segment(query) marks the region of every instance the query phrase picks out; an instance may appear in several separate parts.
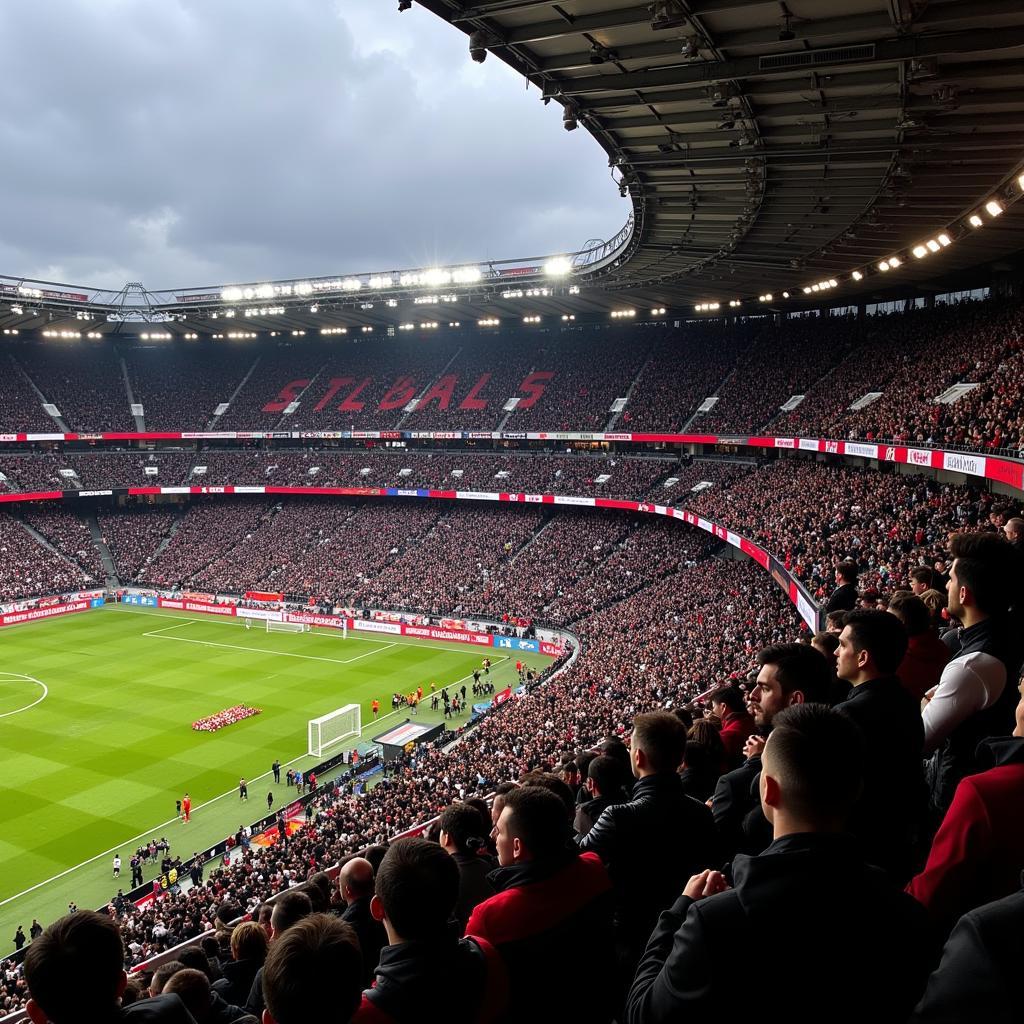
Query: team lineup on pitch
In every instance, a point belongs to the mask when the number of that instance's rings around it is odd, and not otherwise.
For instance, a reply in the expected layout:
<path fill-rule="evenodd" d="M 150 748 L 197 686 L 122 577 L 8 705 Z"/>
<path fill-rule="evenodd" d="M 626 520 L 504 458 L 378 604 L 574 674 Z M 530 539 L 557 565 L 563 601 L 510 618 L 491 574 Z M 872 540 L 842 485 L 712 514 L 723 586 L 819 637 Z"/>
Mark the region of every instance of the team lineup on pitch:
<path fill-rule="evenodd" d="M 57 916 L 71 901 L 80 906 L 102 906 L 128 878 L 127 863 L 138 845 L 167 834 L 172 854 L 186 861 L 262 815 L 265 798 L 272 796 L 275 811 L 290 799 L 286 784 L 274 782 L 272 764 L 304 772 L 320 759 L 308 755 L 308 722 L 356 701 L 360 710 L 362 737 L 345 741 L 356 746 L 411 713 L 404 705 L 392 711 L 392 696 L 468 682 L 481 664 L 481 651 L 428 640 L 246 630 L 240 622 L 115 606 L 85 614 L 22 626 L 4 633 L 7 666 L 25 670 L 0 675 L 0 724 L 5 740 L 1 757 L 3 802 L 11 810 L 0 846 L 6 865 L 0 889 L 0 931 L 35 916 Z M 215 732 L 195 731 L 192 723 L 243 702 L 262 710 Z M 494 657 L 491 673 L 501 687 L 517 678 L 509 658 Z M 426 699 L 413 720 L 444 721 Z M 191 804 L 188 826 L 174 809 L 187 791 Z M 111 859 L 119 854 L 126 868 L 118 880 L 111 877 Z M 240 779 L 256 797 L 251 811 L 240 797 Z M 466 707 L 449 724 L 455 728 L 469 719 Z M 151 863 L 144 878 L 148 884 L 157 872 Z"/>

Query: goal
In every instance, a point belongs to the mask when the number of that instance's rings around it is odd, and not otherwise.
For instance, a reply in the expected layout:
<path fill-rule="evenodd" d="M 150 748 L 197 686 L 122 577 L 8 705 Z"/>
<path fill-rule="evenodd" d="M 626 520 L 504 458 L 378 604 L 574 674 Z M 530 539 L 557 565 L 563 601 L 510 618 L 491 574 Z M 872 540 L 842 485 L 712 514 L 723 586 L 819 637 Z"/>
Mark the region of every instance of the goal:
<path fill-rule="evenodd" d="M 354 736 L 358 737 L 361 733 L 361 719 L 360 706 L 356 704 L 349 704 L 337 710 L 308 722 L 308 755 L 321 757 L 331 748 Z"/>
<path fill-rule="evenodd" d="M 280 621 L 265 619 L 267 633 L 274 632 L 298 633 L 311 631 L 311 625 L 300 622 Z"/>

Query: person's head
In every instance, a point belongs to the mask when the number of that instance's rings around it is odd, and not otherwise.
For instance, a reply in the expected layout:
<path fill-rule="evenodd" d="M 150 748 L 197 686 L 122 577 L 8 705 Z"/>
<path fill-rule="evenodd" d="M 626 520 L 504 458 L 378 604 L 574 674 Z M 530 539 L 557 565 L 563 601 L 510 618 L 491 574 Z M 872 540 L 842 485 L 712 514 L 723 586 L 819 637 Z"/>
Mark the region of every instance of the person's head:
<path fill-rule="evenodd" d="M 832 679 L 832 669 L 827 659 L 817 650 L 804 644 L 789 643 L 772 645 L 761 650 L 756 657 L 759 668 L 756 685 L 750 695 L 750 709 L 758 728 L 771 729 L 775 714 L 793 704 L 825 702 Z"/>
<path fill-rule="evenodd" d="M 861 793 L 864 739 L 857 725 L 844 713 L 821 704 L 801 704 L 784 709 L 775 716 L 774 727 L 763 751 L 760 794 L 763 813 L 772 824 L 775 838 L 792 833 L 842 830 L 849 814 Z"/>
<path fill-rule="evenodd" d="M 247 921 L 239 924 L 233 931 L 231 937 L 231 954 L 233 959 L 261 963 L 265 960 L 268 947 L 268 936 L 264 929 L 255 921 Z"/>
<path fill-rule="evenodd" d="M 990 616 L 1003 614 L 1010 604 L 1010 590 L 1017 567 L 1017 552 L 1006 540 L 994 534 L 972 533 L 957 533 L 950 540 L 950 552 L 953 558 L 947 590 L 949 612 L 967 626 Z"/>
<path fill-rule="evenodd" d="M 835 666 L 836 654 L 839 644 L 839 633 L 824 631 L 816 632 L 811 641 L 811 647 L 825 657 L 830 667 L 830 671 L 834 672 Z"/>
<path fill-rule="evenodd" d="M 713 771 L 717 774 L 721 769 L 726 752 L 719 730 L 708 720 L 697 720 L 688 731 L 683 763 L 686 768 L 698 771 Z"/>
<path fill-rule="evenodd" d="M 162 990 L 166 994 L 177 994 L 197 1024 L 203 1024 L 209 1018 L 211 1011 L 211 990 L 209 978 L 201 970 L 187 967 L 173 974 Z"/>
<path fill-rule="evenodd" d="M 1012 517 L 1007 521 L 1003 527 L 1003 532 L 1007 540 L 1012 543 L 1017 544 L 1024 542 L 1024 518 Z"/>
<path fill-rule="evenodd" d="M 623 788 L 624 776 L 622 764 L 618 759 L 605 755 L 599 755 L 590 762 L 587 772 L 586 788 L 591 797 L 611 797 L 619 792 Z"/>
<path fill-rule="evenodd" d="M 506 795 L 505 805 L 491 835 L 496 844 L 499 862 L 502 867 L 519 863 L 550 860 L 557 857 L 570 847 L 572 829 L 561 800 L 548 790 L 538 787 L 522 787 Z"/>
<path fill-rule="evenodd" d="M 378 870 L 375 895 L 371 901 L 371 912 L 374 918 L 384 923 L 391 944 L 418 940 L 433 941 L 443 936 L 458 898 L 459 884 L 459 870 L 453 858 L 439 845 L 420 838 L 401 838 L 391 844 Z"/>
<path fill-rule="evenodd" d="M 567 785 L 574 789 L 579 787 L 580 781 L 580 771 L 574 760 L 564 763 L 559 769 L 559 776 Z"/>
<path fill-rule="evenodd" d="M 357 935 L 350 925 L 330 914 L 314 914 L 297 923 L 273 944 L 263 968 L 262 984 L 265 1007 L 261 1024 L 307 1024 L 312 1021 L 347 1022 L 360 1004 L 363 975 L 363 959 Z"/>
<path fill-rule="evenodd" d="M 363 853 L 365 859 L 369 861 L 376 875 L 389 847 L 387 844 L 375 844 L 365 849 Z"/>
<path fill-rule="evenodd" d="M 172 960 L 162 964 L 154 971 L 150 981 L 149 992 L 150 996 L 156 996 L 161 994 L 169 980 L 180 971 L 186 969 L 185 965 L 179 960 Z"/>
<path fill-rule="evenodd" d="M 920 597 L 928 610 L 932 620 L 934 626 L 942 621 L 942 615 L 946 608 L 947 595 L 945 591 L 935 589 L 926 590 Z"/>
<path fill-rule="evenodd" d="M 931 626 L 932 617 L 930 612 L 921 597 L 901 591 L 889 600 L 888 611 L 903 623 L 909 638 L 926 634 Z"/>
<path fill-rule="evenodd" d="M 352 855 L 341 861 L 337 880 L 337 892 L 343 902 L 349 904 L 356 902 L 361 899 L 372 897 L 374 886 L 374 870 L 369 861 L 362 857 Z M 314 913 L 318 912 L 314 907 Z"/>
<path fill-rule="evenodd" d="M 29 995 L 27 1012 L 34 1024 L 72 1024 L 79 1021 L 112 1017 L 127 983 L 127 976 L 124 970 L 124 950 L 119 926 L 108 915 L 90 911 L 82 911 L 66 916 L 51 924 L 28 948 L 24 963 L 24 969 Z"/>
<path fill-rule="evenodd" d="M 492 827 L 497 824 L 498 819 L 504 806 L 507 795 L 518 787 L 516 782 L 504 782 L 495 787 L 493 800 L 491 806 L 491 819 Z"/>
<path fill-rule="evenodd" d="M 619 736 L 612 736 L 605 739 L 599 746 L 599 750 L 602 755 L 610 756 L 619 760 L 627 776 L 631 773 L 631 757 L 630 750 Z"/>
<path fill-rule="evenodd" d="M 591 749 L 578 754 L 574 759 L 576 765 L 579 771 L 580 779 L 580 785 L 584 784 L 588 776 L 589 765 L 600 754 L 595 750 Z"/>
<path fill-rule="evenodd" d="M 638 779 L 655 774 L 669 774 L 677 771 L 683 759 L 686 743 L 686 729 L 677 717 L 666 711 L 656 711 L 638 715 L 634 718 L 630 746 L 630 756 L 633 773 Z"/>
<path fill-rule="evenodd" d="M 1018 689 L 1020 696 L 1016 709 L 1015 716 L 1015 728 L 1012 734 L 1018 738 L 1024 738 L 1024 676 L 1018 682 Z"/>
<path fill-rule="evenodd" d="M 932 588 L 934 574 L 932 569 L 924 566 L 919 566 L 912 569 L 909 574 L 910 580 L 910 588 L 912 593 L 917 596 L 921 596 L 924 592 Z"/>
<path fill-rule="evenodd" d="M 440 815 L 440 844 L 449 852 L 471 854 L 486 847 L 486 837 L 491 828 L 490 823 L 483 818 L 476 807 L 464 803 L 450 805 Z"/>
<path fill-rule="evenodd" d="M 710 699 L 713 712 L 721 721 L 730 713 L 741 713 L 744 709 L 744 696 L 738 687 L 730 685 L 719 688 L 713 692 Z"/>
<path fill-rule="evenodd" d="M 273 912 L 273 904 L 262 902 L 252 911 L 252 917 L 264 931 L 268 939 L 272 938 L 271 924 L 271 920 Z"/>
<path fill-rule="evenodd" d="M 192 946 L 184 949 L 179 953 L 178 958 L 183 965 L 187 968 L 201 971 L 208 979 L 212 981 L 212 970 L 209 959 L 203 950 L 196 946 Z"/>
<path fill-rule="evenodd" d="M 848 614 L 840 640 L 837 657 L 837 675 L 855 686 L 879 678 L 894 675 L 907 651 L 908 639 L 904 626 L 894 615 L 876 610 L 858 610 Z"/>
<path fill-rule="evenodd" d="M 857 580 L 858 574 L 857 566 L 854 562 L 847 560 L 837 564 L 835 570 L 835 580 L 838 585 L 855 584 Z"/>
<path fill-rule="evenodd" d="M 271 925 L 270 938 L 274 940 L 289 928 L 313 912 L 312 902 L 306 893 L 296 889 L 292 889 L 281 893 L 274 902 L 270 921 Z"/>
<path fill-rule="evenodd" d="M 845 610 L 839 610 L 830 612 L 826 615 L 826 630 L 837 634 L 841 633 L 844 626 L 847 613 Z"/>
<path fill-rule="evenodd" d="M 575 813 L 575 795 L 572 789 L 557 775 L 551 772 L 533 771 L 523 775 L 520 779 L 520 788 L 529 787 L 541 787 L 552 793 L 562 801 L 568 819 L 572 820 Z"/>

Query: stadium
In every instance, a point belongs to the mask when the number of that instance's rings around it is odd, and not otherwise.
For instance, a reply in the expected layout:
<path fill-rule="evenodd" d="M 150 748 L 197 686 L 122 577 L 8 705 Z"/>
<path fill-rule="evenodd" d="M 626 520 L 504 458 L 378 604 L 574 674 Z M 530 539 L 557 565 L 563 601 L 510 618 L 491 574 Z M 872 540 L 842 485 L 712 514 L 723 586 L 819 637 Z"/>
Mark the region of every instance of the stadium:
<path fill-rule="evenodd" d="M 769 1003 L 799 1019 L 946 1021 L 1019 1016 L 1010 973 L 1024 920 L 1024 704 L 1020 697 L 1024 526 L 1024 95 L 1024 10 L 1004 1 L 806 3 L 403 0 L 378 16 L 429 19 L 458 41 L 470 65 L 503 63 L 544 101 L 534 115 L 591 137 L 629 214 L 618 232 L 574 250 L 423 265 L 323 267 L 324 274 L 153 290 L 0 275 L 0 943 L 0 1020 L 399 1021 L 424 1018 L 644 1021 L 733 1018 Z"/>

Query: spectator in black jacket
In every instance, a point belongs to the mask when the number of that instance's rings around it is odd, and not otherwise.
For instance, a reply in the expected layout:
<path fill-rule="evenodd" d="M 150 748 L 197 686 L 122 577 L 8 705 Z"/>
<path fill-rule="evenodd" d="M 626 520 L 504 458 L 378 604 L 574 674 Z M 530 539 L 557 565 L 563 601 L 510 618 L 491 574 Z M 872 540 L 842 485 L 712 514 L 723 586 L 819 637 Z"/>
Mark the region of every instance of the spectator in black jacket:
<path fill-rule="evenodd" d="M 105 914 L 89 911 L 80 911 L 55 921 L 29 946 L 24 963 L 25 976 L 30 996 L 26 1009 L 33 1024 L 109 1024 L 135 1022 L 154 1024 L 196 1024 L 179 998 L 172 993 L 143 1000 L 123 1009 L 117 1005 L 128 983 L 124 967 L 124 948 L 120 930 L 116 922 Z"/>
<path fill-rule="evenodd" d="M 598 854 L 607 866 L 615 892 L 616 949 L 622 978 L 627 986 L 660 912 L 674 901 L 686 879 L 703 865 L 716 862 L 718 842 L 711 812 L 705 805 L 685 795 L 678 772 L 685 750 L 688 733 L 678 717 L 663 710 L 635 716 L 630 745 L 631 764 L 637 780 L 630 803 L 607 807 L 588 834 L 579 839 L 580 849 Z"/>
<path fill-rule="evenodd" d="M 738 856 L 732 864 L 733 889 L 719 872 L 707 869 L 691 878 L 682 895 L 662 916 L 643 957 L 629 995 L 625 1024 L 658 1024 L 685 1020 L 689 1024 L 742 1020 L 765 1000 L 766 986 L 777 985 L 780 1015 L 789 1024 L 809 1024 L 827 1017 L 831 1022 L 904 1021 L 922 992 L 928 969 L 927 919 L 922 907 L 895 887 L 881 871 L 862 862 L 853 839 L 844 833 L 845 821 L 859 795 L 865 741 L 848 717 L 824 705 L 792 706 L 777 715 L 764 751 L 760 790 L 765 813 L 773 825 L 773 843 L 758 857 Z M 750 950 L 757 969 L 734 969 L 736 950 Z"/>
<path fill-rule="evenodd" d="M 900 621 L 886 611 L 860 610 L 848 614 L 837 655 L 837 674 L 854 686 L 850 697 L 836 707 L 859 725 L 867 742 L 863 794 L 851 818 L 851 828 L 861 841 L 865 858 L 888 871 L 895 881 L 904 886 L 918 866 L 916 849 L 924 817 L 925 792 L 922 755 L 924 732 L 919 706 L 895 675 L 908 647 L 908 634 Z"/>
<path fill-rule="evenodd" d="M 274 942 L 288 929 L 313 912 L 312 902 L 307 894 L 297 889 L 282 892 L 273 903 L 270 921 L 270 943 L 272 948 Z M 247 1012 L 257 1017 L 261 1017 L 264 1007 L 262 980 L 263 967 L 255 976 L 245 1008 Z"/>
<path fill-rule="evenodd" d="M 574 829 L 578 837 L 585 836 L 606 808 L 617 803 L 626 803 L 629 799 L 629 794 L 625 788 L 621 761 L 617 758 L 606 755 L 601 755 L 591 760 L 587 769 L 587 776 L 583 791 L 588 798 L 578 804 L 574 821 Z"/>
<path fill-rule="evenodd" d="M 857 604 L 858 594 L 856 585 L 858 576 L 857 565 L 851 561 L 844 561 L 837 565 L 835 571 L 835 579 L 837 587 L 829 599 L 825 607 L 827 613 L 853 610 Z"/>
<path fill-rule="evenodd" d="M 453 858 L 459 871 L 459 893 L 454 915 L 460 935 L 464 933 L 466 922 L 475 906 L 494 895 L 494 888 L 486 876 L 498 866 L 493 858 L 488 855 L 487 834 L 490 830 L 489 822 L 485 821 L 476 807 L 463 803 L 451 805 L 442 812 L 440 818 L 440 844 Z"/>
<path fill-rule="evenodd" d="M 362 974 L 362 960 L 357 937 L 351 927 L 330 914 L 312 914 L 295 924 L 273 944 L 268 955 L 263 975 L 266 1009 L 261 1024 L 306 1024 L 329 1021 L 346 1024 L 360 1005 L 360 989 Z"/>
<path fill-rule="evenodd" d="M 946 943 L 940 965 L 930 978 L 924 995 L 912 1019 L 913 1024 L 957 1024 L 969 1020 L 984 1021 L 988 1024 L 1016 1024 L 1021 1020 L 1020 966 L 1024 959 L 1024 890 L 970 911 L 960 919 Z"/>
<path fill-rule="evenodd" d="M 227 1003 L 244 1006 L 256 975 L 266 959 L 268 940 L 265 930 L 255 921 L 240 922 L 232 931 L 230 939 L 231 959 L 222 964 L 223 977 L 213 983 L 212 987 Z"/>
<path fill-rule="evenodd" d="M 738 768 L 721 776 L 712 797 L 712 809 L 728 858 L 738 852 L 757 854 L 771 842 L 771 828 L 761 809 L 758 785 L 761 768 L 761 755 L 776 714 L 788 707 L 805 703 L 826 703 L 833 679 L 832 670 L 825 657 L 812 647 L 796 643 L 771 645 L 757 654 L 759 669 L 748 703 L 758 733 L 749 738 L 745 747 L 746 761 Z"/>
<path fill-rule="evenodd" d="M 377 1024 L 419 1022 L 432 1012 L 452 1024 L 492 1020 L 504 1010 L 507 993 L 504 965 L 492 945 L 474 937 L 456 938 L 450 924 L 458 895 L 459 875 L 453 859 L 437 844 L 418 838 L 402 838 L 391 844 L 377 872 L 376 893 L 371 903 L 373 914 L 386 927 L 389 943 L 382 951 L 373 988 L 365 989 L 357 1019 Z"/>
<path fill-rule="evenodd" d="M 362 953 L 364 975 L 362 984 L 369 985 L 372 981 L 382 947 L 387 943 L 386 933 L 382 925 L 372 915 L 370 905 L 375 889 L 373 866 L 365 858 L 354 857 L 349 859 L 341 866 L 338 877 L 338 891 L 346 906 L 341 916 L 342 920 L 351 926 L 357 935 Z"/>
<path fill-rule="evenodd" d="M 241 1007 L 227 1003 L 211 989 L 209 978 L 201 969 L 185 967 L 173 974 L 164 987 L 164 994 L 176 994 L 185 1005 L 197 1024 L 261 1024 L 256 1017 L 246 1014 Z"/>

